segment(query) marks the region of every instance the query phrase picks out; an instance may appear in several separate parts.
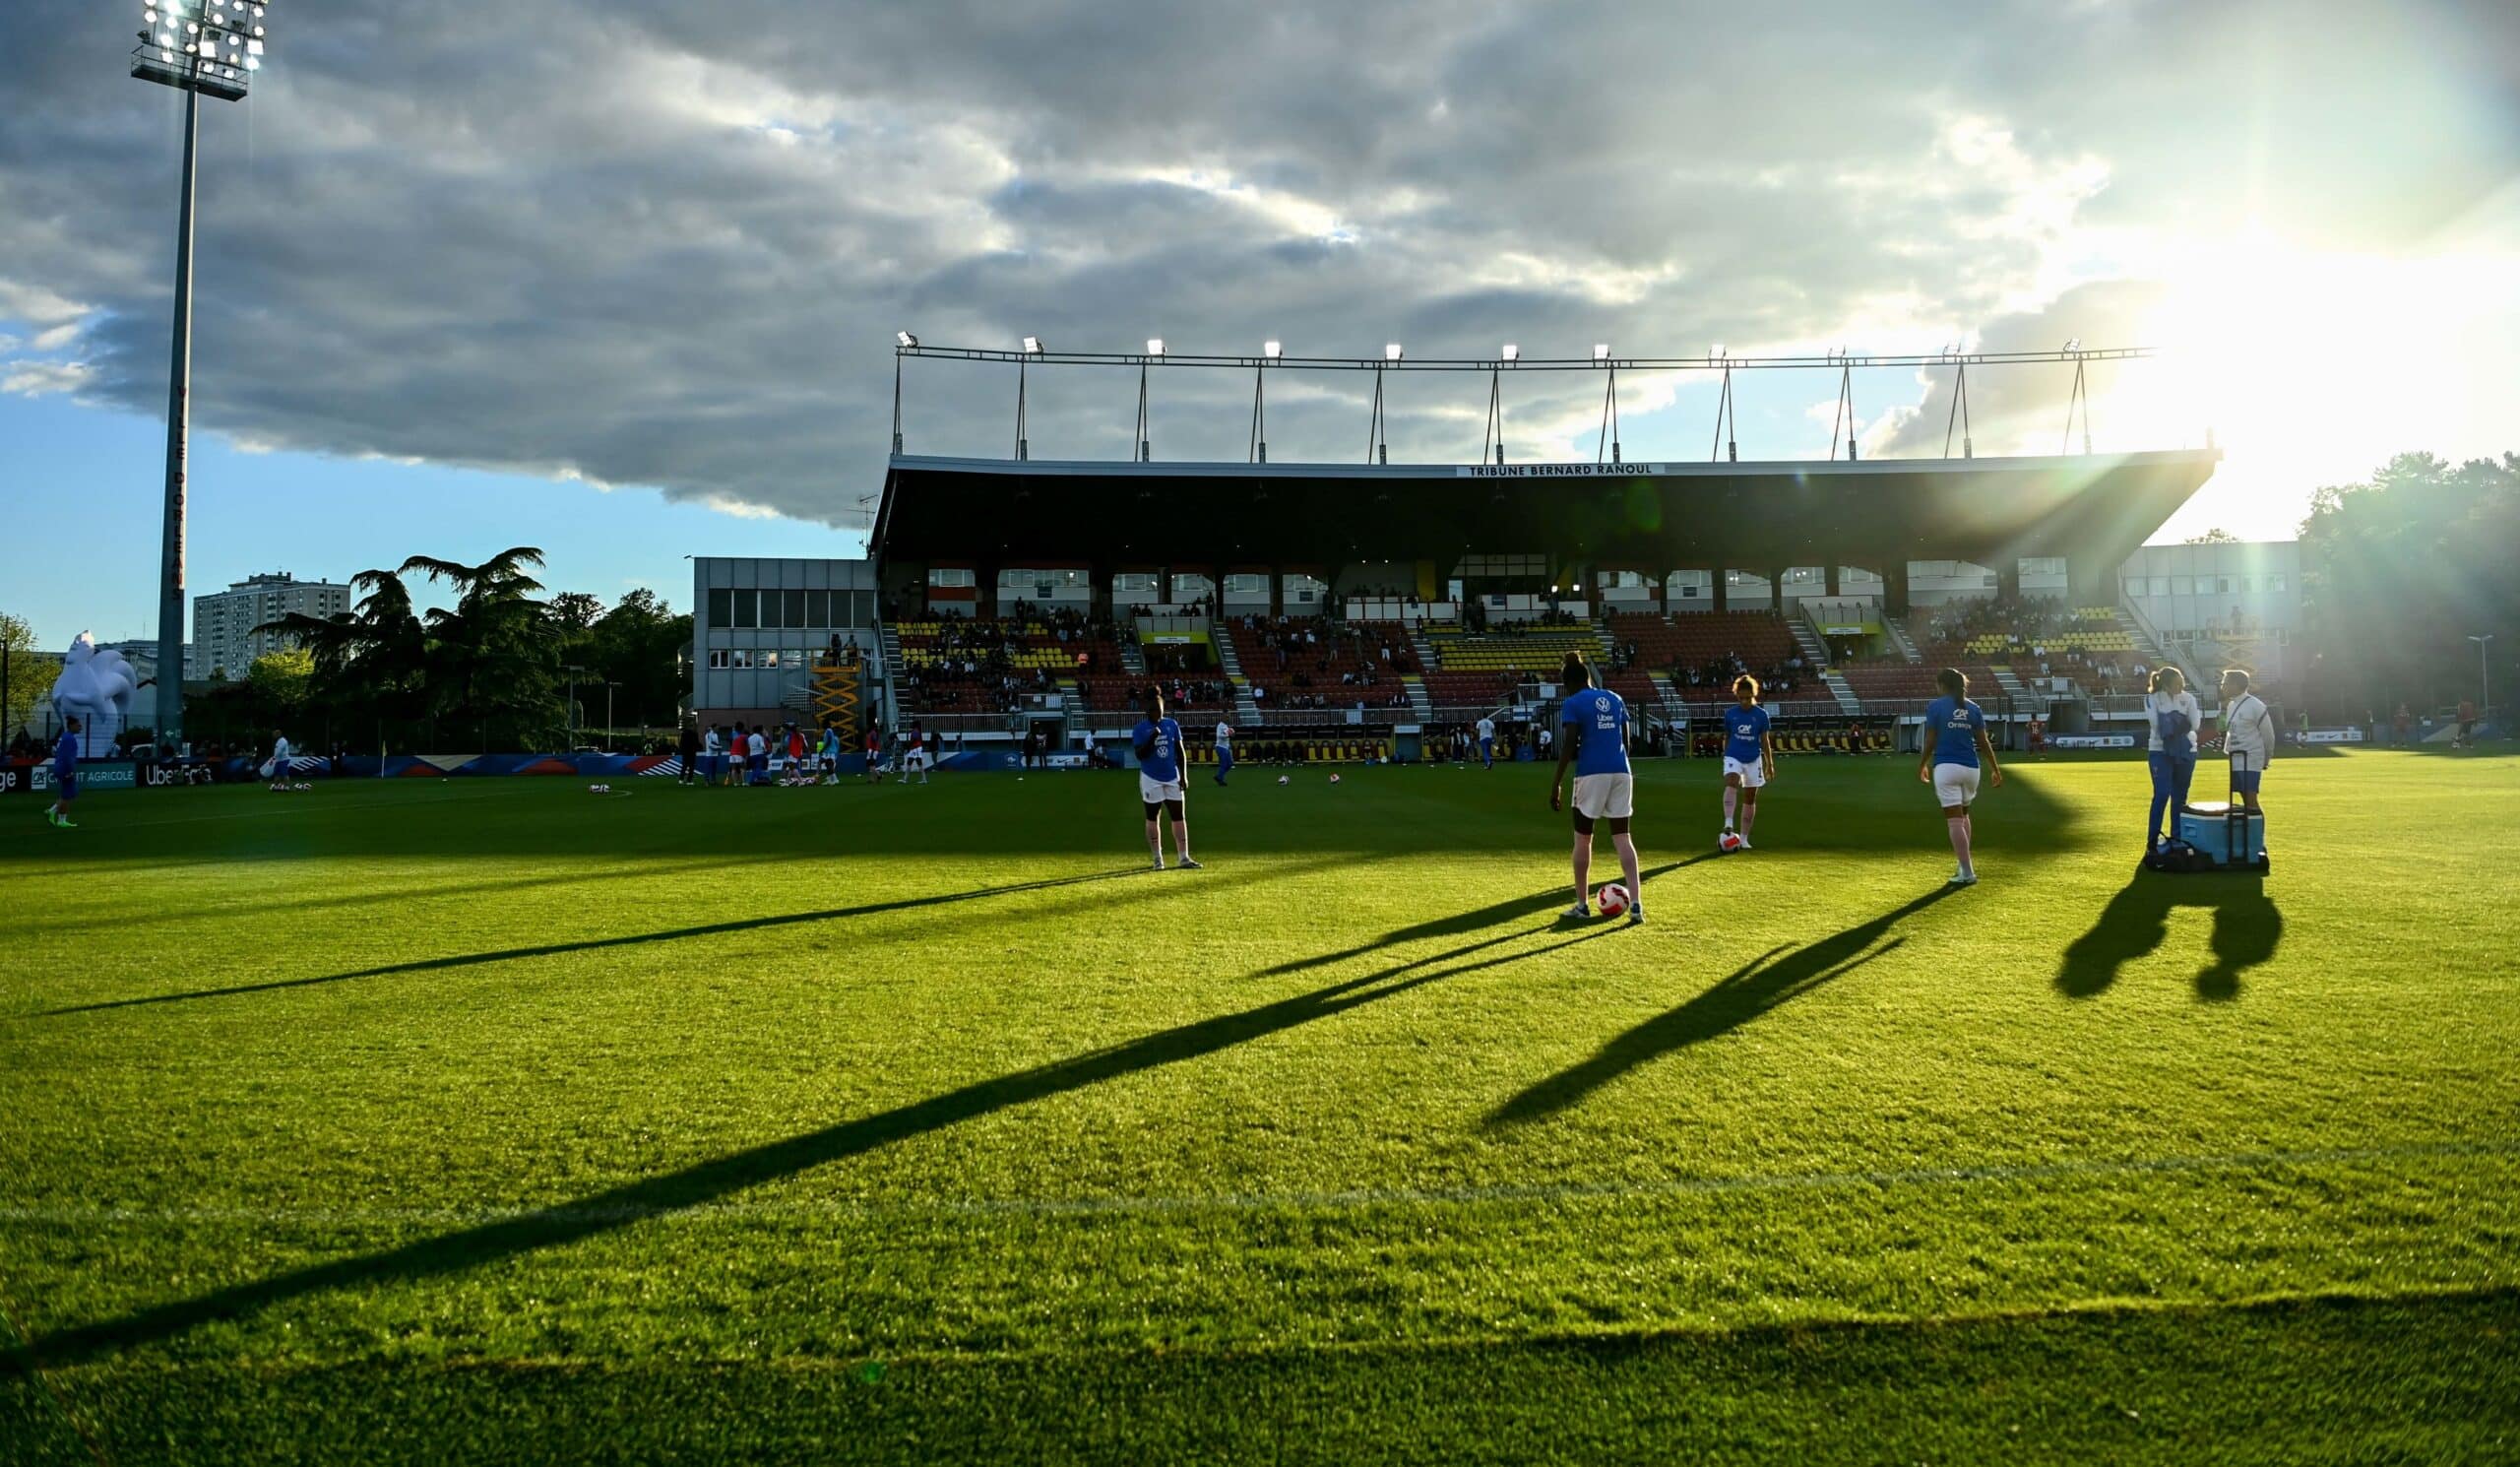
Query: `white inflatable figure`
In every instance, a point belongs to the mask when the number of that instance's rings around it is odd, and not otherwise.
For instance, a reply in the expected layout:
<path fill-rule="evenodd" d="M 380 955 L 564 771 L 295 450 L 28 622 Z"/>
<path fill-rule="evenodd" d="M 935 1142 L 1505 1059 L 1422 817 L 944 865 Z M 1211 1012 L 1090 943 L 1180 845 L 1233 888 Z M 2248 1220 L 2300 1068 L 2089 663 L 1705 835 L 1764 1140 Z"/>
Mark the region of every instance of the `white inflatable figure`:
<path fill-rule="evenodd" d="M 82 631 L 65 654 L 62 669 L 47 699 L 57 721 L 77 716 L 83 723 L 83 752 L 92 755 L 110 747 L 125 726 L 138 681 L 133 670 L 119 651 L 97 651 L 90 633 Z"/>

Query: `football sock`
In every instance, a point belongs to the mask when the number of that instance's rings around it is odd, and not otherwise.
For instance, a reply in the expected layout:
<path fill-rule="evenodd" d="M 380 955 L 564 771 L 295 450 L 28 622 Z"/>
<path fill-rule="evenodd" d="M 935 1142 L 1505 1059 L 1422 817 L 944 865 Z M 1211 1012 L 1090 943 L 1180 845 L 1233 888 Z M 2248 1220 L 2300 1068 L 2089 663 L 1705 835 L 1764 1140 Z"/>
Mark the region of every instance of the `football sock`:
<path fill-rule="evenodd" d="M 1962 873 L 1974 873 L 1972 859 L 1972 838 L 1968 819 L 1964 817 L 1947 820 L 1950 839 Z"/>
<path fill-rule="evenodd" d="M 1738 797 L 1738 791 L 1728 785 L 1723 794 L 1723 805 L 1725 816 L 1725 825 L 1727 829 L 1733 828 Z"/>
<path fill-rule="evenodd" d="M 1740 816 L 1740 833 L 1747 838 L 1754 823 L 1756 806 L 1754 802 L 1742 808 Z"/>

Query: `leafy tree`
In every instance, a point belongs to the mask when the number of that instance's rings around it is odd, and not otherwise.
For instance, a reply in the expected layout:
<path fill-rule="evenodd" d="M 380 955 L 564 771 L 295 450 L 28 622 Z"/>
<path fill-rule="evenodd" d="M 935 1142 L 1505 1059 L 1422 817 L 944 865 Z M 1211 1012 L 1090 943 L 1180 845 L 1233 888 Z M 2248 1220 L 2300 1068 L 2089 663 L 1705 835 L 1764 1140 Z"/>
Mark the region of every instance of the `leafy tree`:
<path fill-rule="evenodd" d="M 2215 527 L 2188 538 L 2184 542 L 2191 544 L 2226 544 L 2238 542 L 2238 538 L 2229 531 L 2220 527 Z"/>
<path fill-rule="evenodd" d="M 455 589 L 459 599 L 453 608 L 432 608 L 427 615 L 430 704 L 442 725 L 473 729 L 485 747 L 530 747 L 544 742 L 566 724 L 555 677 L 556 648 L 549 606 L 533 596 L 544 589 L 529 572 L 544 562 L 539 548 L 518 545 L 474 566 L 430 556 L 410 556 L 400 569 L 405 576 L 416 570 Z"/>
<path fill-rule="evenodd" d="M 293 715 L 303 710 L 309 698 L 315 676 L 316 661 L 312 653 L 303 647 L 283 649 L 256 657 L 244 680 L 263 706 L 285 715 Z"/>
<path fill-rule="evenodd" d="M 2492 633 L 2497 687 L 2506 686 L 2516 629 L 2520 629 L 2520 567 L 2511 550 L 2520 541 L 2520 454 L 2453 466 L 2429 453 L 2399 454 L 2362 483 L 2321 487 L 2301 528 L 2306 631 L 2313 658 L 2313 697 L 2331 716 L 2359 719 L 2368 713 L 2384 717 L 2399 701 L 2421 710 L 2477 695 L 2478 649 L 2467 637 Z"/>
<path fill-rule="evenodd" d="M 59 658 L 35 651 L 32 629 L 24 618 L 0 611 L 0 644 L 8 648 L 9 668 L 6 708 L 0 708 L 0 737 L 30 723 L 40 700 L 50 689 L 60 670 Z"/>

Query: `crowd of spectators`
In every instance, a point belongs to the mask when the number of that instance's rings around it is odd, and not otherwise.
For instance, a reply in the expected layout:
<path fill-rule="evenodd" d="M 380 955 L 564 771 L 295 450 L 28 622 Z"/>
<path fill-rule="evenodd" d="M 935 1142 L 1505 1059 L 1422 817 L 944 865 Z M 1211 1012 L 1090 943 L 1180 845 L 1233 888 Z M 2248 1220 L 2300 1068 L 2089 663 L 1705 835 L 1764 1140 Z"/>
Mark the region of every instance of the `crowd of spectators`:
<path fill-rule="evenodd" d="M 1321 616 L 1265 615 L 1252 613 L 1233 618 L 1254 702 L 1264 709 L 1328 709 L 1407 707 L 1411 701 L 1400 675 L 1415 670 L 1418 664 L 1402 631 L 1376 623 L 1340 623 Z"/>
<path fill-rule="evenodd" d="M 1813 671 L 1798 652 L 1789 654 L 1784 660 L 1758 667 L 1732 650 L 1699 663 L 1676 659 L 1668 673 L 1676 687 L 1729 689 L 1739 676 L 1747 674 L 1757 678 L 1764 698 L 1774 699 L 1794 696 Z"/>

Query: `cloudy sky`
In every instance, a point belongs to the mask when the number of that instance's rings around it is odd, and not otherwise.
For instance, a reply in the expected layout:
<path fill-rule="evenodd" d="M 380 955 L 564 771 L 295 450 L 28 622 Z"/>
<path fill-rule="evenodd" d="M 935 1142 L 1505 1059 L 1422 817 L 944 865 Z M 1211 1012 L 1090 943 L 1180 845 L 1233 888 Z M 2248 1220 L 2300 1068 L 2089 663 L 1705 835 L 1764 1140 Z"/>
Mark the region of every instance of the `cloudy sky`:
<path fill-rule="evenodd" d="M 334 578 L 417 551 L 472 557 L 525 540 L 551 550 L 555 589 L 688 591 L 683 552 L 842 554 L 854 546 L 887 451 L 896 327 L 935 344 L 1006 345 L 1034 333 L 1064 349 L 1247 351 L 1276 337 L 1294 354 L 1487 355 L 1508 340 L 1532 354 L 1762 352 L 2152 344 L 2174 354 L 2097 379 L 2096 447 L 2225 446 L 2227 467 L 2172 530 L 2288 535 L 2308 492 L 2414 446 L 2459 457 L 2520 447 L 2520 6 L 2409 2 L 1643 5 L 1398 0 L 1258 5 L 976 0 L 862 5 L 817 0 L 273 0 L 271 60 L 248 102 L 208 104 L 202 140 L 192 578 L 196 588 L 275 566 Z M 151 629 L 180 97 L 124 76 L 139 0 L 6 0 L 0 39 L 0 607 L 32 614 L 45 643 Z M 1010 452 L 1012 373 L 912 362 L 908 434 L 913 452 Z M 1034 382 L 1035 457 L 1125 456 L 1136 384 L 1125 373 L 1079 371 Z M 1421 374 L 1391 385 L 1393 458 L 1457 461 L 1478 454 L 1484 380 Z M 1240 458 L 1249 384 L 1181 370 L 1156 380 L 1158 456 Z M 1272 458 L 1354 459 L 1367 445 L 1361 383 L 1331 377 L 1272 393 Z M 2064 439 L 2062 370 L 1972 377 L 1979 452 L 2053 452 Z M 1823 455 L 1835 382 L 1768 373 L 1740 386 L 1743 458 Z M 1513 384 L 1506 423 L 1515 458 L 1593 457 L 1600 386 L 1571 377 Z M 1699 457 L 1712 436 L 1710 382 L 1637 377 L 1621 382 L 1627 457 Z M 1940 453 L 1949 382 L 1885 368 L 1857 382 L 1863 436 L 1874 455 Z"/>

